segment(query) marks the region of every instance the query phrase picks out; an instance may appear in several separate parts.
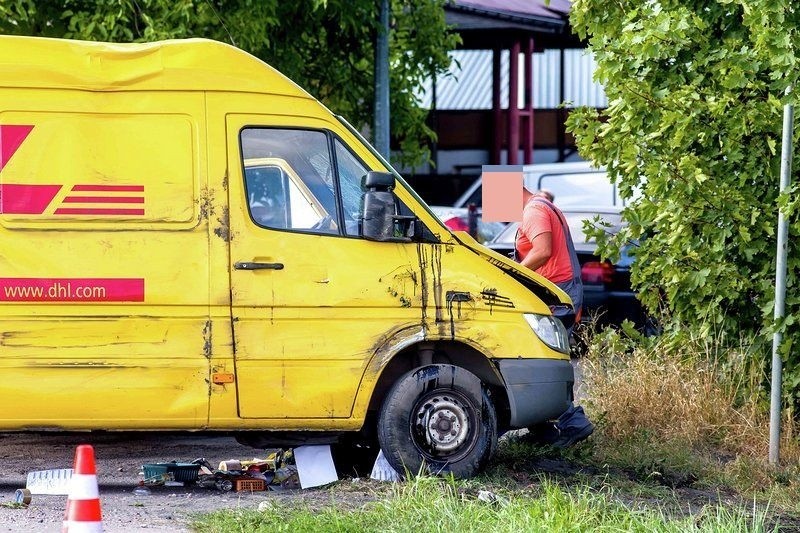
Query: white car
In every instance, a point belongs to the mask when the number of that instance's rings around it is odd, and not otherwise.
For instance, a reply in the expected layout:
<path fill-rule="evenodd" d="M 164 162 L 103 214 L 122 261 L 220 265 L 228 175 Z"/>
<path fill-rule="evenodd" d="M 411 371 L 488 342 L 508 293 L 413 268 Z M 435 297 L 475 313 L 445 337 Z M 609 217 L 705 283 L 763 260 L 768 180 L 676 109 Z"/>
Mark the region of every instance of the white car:
<path fill-rule="evenodd" d="M 554 163 L 527 165 L 523 166 L 523 181 L 528 190 L 548 190 L 554 195 L 556 204 L 562 207 L 594 205 L 604 205 L 610 207 L 620 207 L 624 205 L 616 186 L 609 181 L 605 171 L 592 166 L 587 162 L 573 162 L 569 163 Z M 483 222 L 481 217 L 482 195 L 482 180 L 480 176 L 458 199 L 453 206 L 432 206 L 433 211 L 450 229 L 469 231 L 469 205 L 475 204 L 477 219 L 477 238 L 480 242 L 488 243 L 502 231 L 506 224 L 502 222 Z"/>

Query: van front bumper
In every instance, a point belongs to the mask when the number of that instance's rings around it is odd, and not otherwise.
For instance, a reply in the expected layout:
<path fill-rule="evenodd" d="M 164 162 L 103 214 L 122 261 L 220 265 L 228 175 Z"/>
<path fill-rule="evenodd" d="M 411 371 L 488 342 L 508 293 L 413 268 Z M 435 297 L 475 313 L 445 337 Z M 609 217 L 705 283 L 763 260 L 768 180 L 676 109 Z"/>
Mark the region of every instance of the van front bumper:
<path fill-rule="evenodd" d="M 510 407 L 510 428 L 528 427 L 548 420 L 557 418 L 569 408 L 573 398 L 574 371 L 570 361 L 551 359 L 502 359 L 497 361 L 498 368 L 506 384 Z"/>

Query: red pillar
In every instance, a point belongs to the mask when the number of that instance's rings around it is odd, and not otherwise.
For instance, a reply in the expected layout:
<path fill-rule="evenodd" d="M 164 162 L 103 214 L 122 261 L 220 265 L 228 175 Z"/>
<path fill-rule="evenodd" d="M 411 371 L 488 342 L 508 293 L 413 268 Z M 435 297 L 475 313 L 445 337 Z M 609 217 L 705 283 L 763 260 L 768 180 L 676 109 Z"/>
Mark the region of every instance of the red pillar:
<path fill-rule="evenodd" d="M 501 78 L 500 74 L 501 66 L 501 49 L 499 47 L 493 49 L 492 82 L 492 100 L 493 122 L 493 134 L 492 151 L 490 155 L 490 164 L 497 165 L 501 163 L 500 159 L 502 144 L 503 133 L 501 128 L 502 120 L 501 95 Z"/>
<path fill-rule="evenodd" d="M 509 68 L 508 133 L 508 164 L 513 165 L 518 164 L 518 155 L 520 143 L 520 117 L 518 103 L 519 73 L 519 63 L 520 43 L 517 39 L 511 46 Z"/>
<path fill-rule="evenodd" d="M 525 103 L 522 138 L 523 136 L 524 164 L 531 164 L 533 160 L 534 132 L 534 116 L 533 93 L 533 59 L 534 41 L 531 36 L 526 43 L 524 55 L 525 89 Z"/>

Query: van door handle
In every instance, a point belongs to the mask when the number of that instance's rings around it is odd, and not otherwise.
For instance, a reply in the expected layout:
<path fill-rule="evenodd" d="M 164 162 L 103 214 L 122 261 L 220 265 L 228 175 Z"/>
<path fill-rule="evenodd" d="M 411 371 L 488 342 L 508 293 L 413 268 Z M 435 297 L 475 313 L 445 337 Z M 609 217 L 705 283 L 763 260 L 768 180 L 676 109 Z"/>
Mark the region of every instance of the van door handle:
<path fill-rule="evenodd" d="M 268 269 L 281 270 L 285 267 L 283 263 L 272 263 L 250 262 L 240 262 L 242 261 L 234 263 L 234 268 L 237 270 L 255 270 Z"/>

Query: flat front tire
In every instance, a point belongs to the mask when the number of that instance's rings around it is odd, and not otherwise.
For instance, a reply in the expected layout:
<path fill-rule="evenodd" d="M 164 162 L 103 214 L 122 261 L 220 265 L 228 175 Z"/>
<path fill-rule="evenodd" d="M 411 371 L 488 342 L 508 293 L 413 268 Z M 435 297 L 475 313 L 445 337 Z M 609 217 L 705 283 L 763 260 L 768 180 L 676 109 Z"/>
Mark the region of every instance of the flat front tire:
<path fill-rule="evenodd" d="M 497 423 L 495 409 L 485 387 L 477 376 L 460 367 L 439 364 L 417 368 L 403 375 L 387 394 L 381 409 L 378 422 L 378 438 L 382 451 L 389 462 L 401 475 L 432 474 L 452 474 L 459 479 L 472 477 L 484 468 L 496 449 L 497 441 Z"/>

